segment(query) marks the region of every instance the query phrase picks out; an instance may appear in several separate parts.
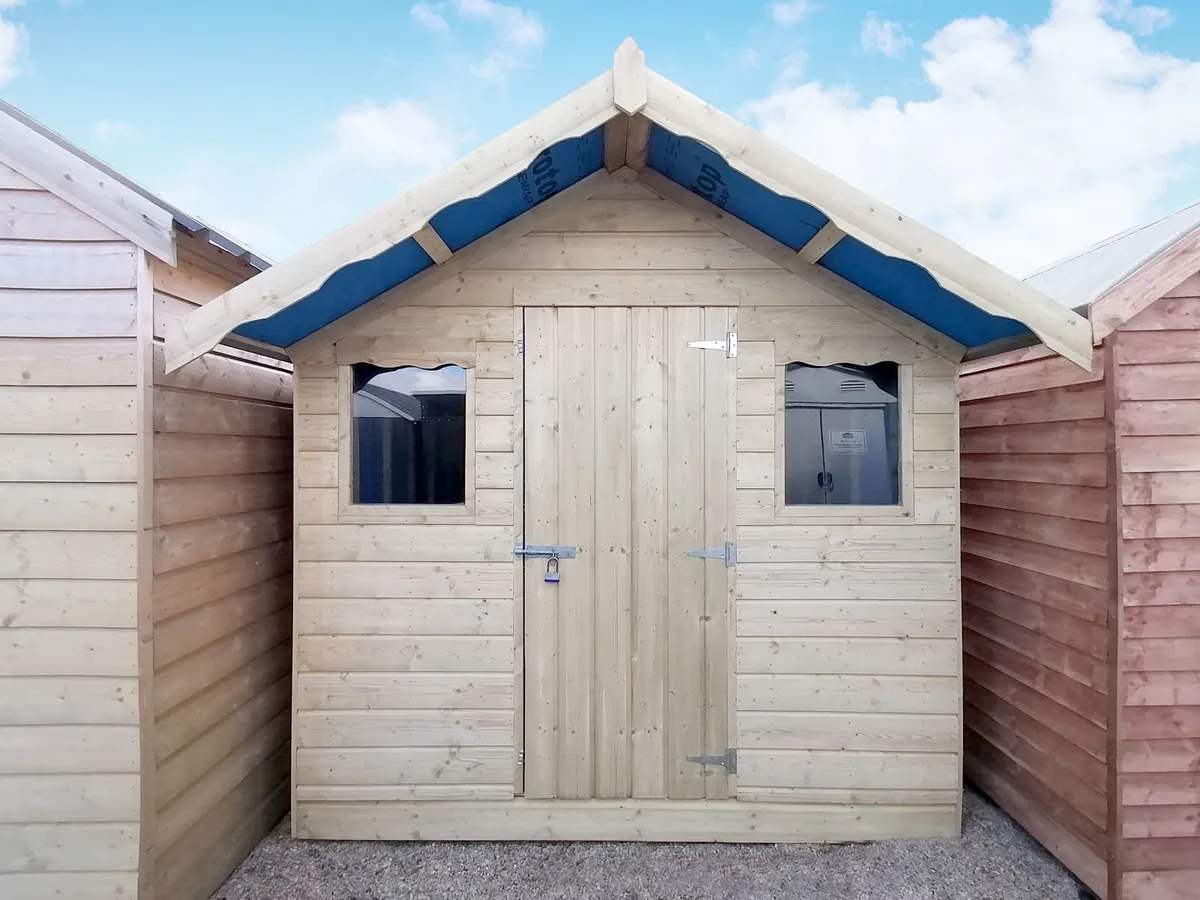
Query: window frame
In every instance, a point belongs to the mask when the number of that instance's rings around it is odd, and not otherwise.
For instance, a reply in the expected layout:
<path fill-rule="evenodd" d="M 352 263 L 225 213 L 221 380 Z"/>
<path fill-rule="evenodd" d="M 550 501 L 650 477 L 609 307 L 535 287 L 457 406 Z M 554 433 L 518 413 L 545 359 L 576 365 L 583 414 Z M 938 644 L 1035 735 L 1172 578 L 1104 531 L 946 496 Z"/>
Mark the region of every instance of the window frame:
<path fill-rule="evenodd" d="M 476 490 L 475 446 L 476 442 L 476 381 L 474 364 L 459 357 L 436 361 L 414 356 L 412 360 L 388 360 L 387 368 L 414 366 L 428 369 L 446 365 L 456 365 L 464 368 L 466 380 L 465 415 L 464 502 L 460 504 L 367 504 L 354 502 L 352 475 L 354 468 L 353 427 L 353 363 L 339 363 L 338 368 L 338 412 L 339 416 L 338 445 L 338 522 L 349 524 L 368 524 L 384 520 L 400 524 L 473 524 L 475 520 Z"/>
<path fill-rule="evenodd" d="M 883 357 L 873 362 L 894 362 L 898 368 L 898 425 L 900 441 L 898 473 L 899 481 L 899 503 L 888 505 L 790 505 L 786 504 L 786 405 L 785 386 L 787 365 L 794 362 L 817 366 L 827 366 L 841 363 L 858 364 L 855 360 L 839 360 L 835 363 L 810 361 L 801 354 L 795 359 L 777 358 L 775 368 L 775 516 L 792 524 L 826 523 L 832 519 L 848 525 L 863 520 L 878 522 L 883 519 L 911 523 L 914 513 L 914 468 L 913 445 L 915 418 L 913 394 L 913 364 Z"/>

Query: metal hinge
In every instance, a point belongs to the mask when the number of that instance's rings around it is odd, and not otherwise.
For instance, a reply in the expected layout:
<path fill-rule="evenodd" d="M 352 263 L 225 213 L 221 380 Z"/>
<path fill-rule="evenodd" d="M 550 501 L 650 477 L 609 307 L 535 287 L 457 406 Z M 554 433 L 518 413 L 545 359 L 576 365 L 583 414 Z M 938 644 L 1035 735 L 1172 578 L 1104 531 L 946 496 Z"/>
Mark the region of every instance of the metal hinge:
<path fill-rule="evenodd" d="M 737 748 L 728 748 L 723 755 L 707 755 L 687 756 L 687 761 L 698 764 L 723 766 L 726 770 L 728 774 L 737 774 Z"/>
<path fill-rule="evenodd" d="M 523 355 L 524 351 L 524 339 L 525 338 L 521 337 L 516 339 L 516 355 Z"/>
<path fill-rule="evenodd" d="M 687 346 L 691 348 L 718 350 L 724 350 L 728 359 L 737 357 L 737 332 L 729 332 L 726 339 L 722 340 L 707 340 L 691 341 L 687 342 Z"/>
<path fill-rule="evenodd" d="M 694 550 L 685 551 L 685 555 L 689 557 L 712 559 L 722 559 L 727 567 L 731 567 L 736 565 L 737 559 L 737 548 L 736 543 L 727 541 L 722 548 Z"/>
<path fill-rule="evenodd" d="M 525 762 L 525 754 L 524 750 L 520 750 L 517 754 L 517 759 L 516 763 L 518 767 L 523 767 Z"/>
<path fill-rule="evenodd" d="M 514 547 L 514 556 L 546 558 L 571 559 L 576 558 L 577 547 L 566 545 L 527 545 L 519 544 Z"/>

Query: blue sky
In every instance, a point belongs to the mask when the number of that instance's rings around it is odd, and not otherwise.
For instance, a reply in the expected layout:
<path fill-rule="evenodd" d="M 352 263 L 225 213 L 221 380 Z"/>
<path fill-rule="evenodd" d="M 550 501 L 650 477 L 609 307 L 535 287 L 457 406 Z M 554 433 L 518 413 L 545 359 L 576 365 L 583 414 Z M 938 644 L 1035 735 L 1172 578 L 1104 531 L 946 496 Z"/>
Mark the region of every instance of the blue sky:
<path fill-rule="evenodd" d="M 214 0 L 202 5 L 140 0 L 0 0 L 0 95 L 178 205 L 279 260 L 533 113 L 607 67 L 619 40 L 634 35 L 658 72 L 1017 274 L 1200 197 L 1200 3 L 1153 6 L 1122 0 L 801 0 L 778 2 L 495 2 L 491 0 L 289 2 Z"/>

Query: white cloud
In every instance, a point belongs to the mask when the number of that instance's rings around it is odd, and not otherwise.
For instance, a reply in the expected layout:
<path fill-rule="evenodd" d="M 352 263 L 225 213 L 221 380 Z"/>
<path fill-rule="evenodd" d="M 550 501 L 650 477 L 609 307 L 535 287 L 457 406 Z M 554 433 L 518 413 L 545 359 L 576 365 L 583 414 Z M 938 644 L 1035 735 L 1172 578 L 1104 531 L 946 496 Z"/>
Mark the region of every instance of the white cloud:
<path fill-rule="evenodd" d="M 28 45 L 28 35 L 24 26 L 20 23 L 12 21 L 4 16 L 4 11 L 20 6 L 24 0 L 0 0 L 0 86 L 18 75 L 21 69 L 21 63 Z"/>
<path fill-rule="evenodd" d="M 364 165 L 378 169 L 392 168 L 426 170 L 445 164 L 453 159 L 461 138 L 436 119 L 419 103 L 405 99 L 398 99 L 385 106 L 370 102 L 342 111 L 334 125 L 334 159 L 353 165 Z"/>
<path fill-rule="evenodd" d="M 119 138 L 132 136 L 138 133 L 138 127 L 130 122 L 111 120 L 99 120 L 93 127 L 97 139 L 103 142 L 108 142 Z"/>
<path fill-rule="evenodd" d="M 1188 173 L 1186 163 L 1200 151 L 1200 116 L 1190 114 L 1200 93 L 1200 63 L 1140 48 L 1131 34 L 1108 23 L 1102 0 L 1055 0 L 1045 21 L 1030 29 L 1017 29 L 994 17 L 963 18 L 948 23 L 925 44 L 924 84 L 918 89 L 932 99 L 902 103 L 889 95 L 863 99 L 851 86 L 781 82 L 770 95 L 746 105 L 748 117 L 767 133 L 823 167 L 1018 275 L 1155 215 L 1165 188 Z"/>
<path fill-rule="evenodd" d="M 444 32 L 449 32 L 449 24 L 445 18 L 427 2 L 415 2 L 411 8 L 412 17 L 421 25 L 433 31 Z"/>
<path fill-rule="evenodd" d="M 906 47 L 911 46 L 912 40 L 904 34 L 902 26 L 897 23 L 880 20 L 873 11 L 866 16 L 860 31 L 860 41 L 863 49 L 869 52 L 879 52 L 890 58 L 899 58 Z"/>
<path fill-rule="evenodd" d="M 1129 25 L 1139 35 L 1149 35 L 1156 31 L 1170 26 L 1173 22 L 1173 15 L 1168 9 L 1147 5 L 1137 6 L 1130 0 L 1108 0 L 1103 7 L 1104 14 L 1116 21 Z"/>
<path fill-rule="evenodd" d="M 547 35 L 546 29 L 536 11 L 486 0 L 453 0 L 454 7 L 462 18 L 485 23 L 491 27 L 495 44 L 488 51 L 484 58 L 471 66 L 472 74 L 484 81 L 503 82 L 513 70 L 527 66 L 546 43 Z"/>
<path fill-rule="evenodd" d="M 785 2 L 778 2 L 771 4 L 770 13 L 773 20 L 781 26 L 788 27 L 795 25 L 812 12 L 815 7 L 811 0 L 785 0 Z"/>

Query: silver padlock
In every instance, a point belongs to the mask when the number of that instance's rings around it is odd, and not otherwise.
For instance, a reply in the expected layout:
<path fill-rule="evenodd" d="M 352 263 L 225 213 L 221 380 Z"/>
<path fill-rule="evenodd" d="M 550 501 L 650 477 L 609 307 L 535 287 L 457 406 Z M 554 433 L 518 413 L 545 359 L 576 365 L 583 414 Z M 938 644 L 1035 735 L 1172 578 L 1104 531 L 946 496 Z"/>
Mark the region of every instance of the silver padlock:
<path fill-rule="evenodd" d="M 559 583 L 561 579 L 558 568 L 559 564 L 559 557 L 550 557 L 547 561 L 547 566 L 544 578 L 544 582 L 554 584 Z"/>

